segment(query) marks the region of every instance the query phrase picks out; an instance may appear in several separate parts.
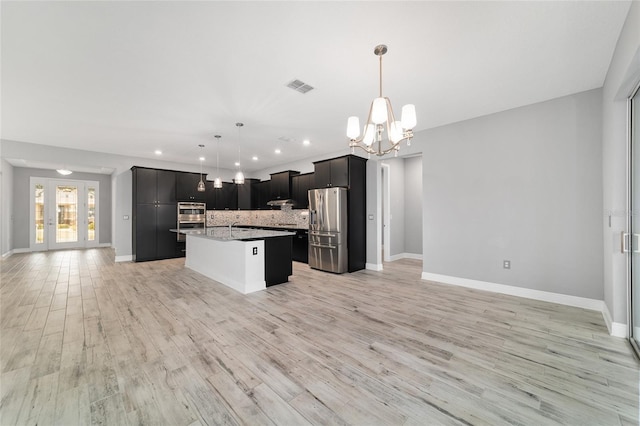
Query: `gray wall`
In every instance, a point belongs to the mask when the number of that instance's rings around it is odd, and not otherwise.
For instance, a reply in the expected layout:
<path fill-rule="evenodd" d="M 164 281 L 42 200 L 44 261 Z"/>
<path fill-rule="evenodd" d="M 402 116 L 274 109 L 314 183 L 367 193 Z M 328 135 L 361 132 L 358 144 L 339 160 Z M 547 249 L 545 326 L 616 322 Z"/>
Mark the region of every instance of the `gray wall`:
<path fill-rule="evenodd" d="M 602 300 L 603 296 L 603 247 L 601 235 L 602 213 L 602 182 L 601 141 L 602 130 L 601 89 L 577 94 L 421 132 L 416 138 L 423 150 L 423 174 L 424 196 L 423 271 L 439 274 Z M 502 269 L 503 259 L 511 260 L 511 270 Z"/>
<path fill-rule="evenodd" d="M 423 180 L 422 173 L 422 156 L 418 156 L 404 159 L 404 169 L 405 173 L 404 180 L 405 183 L 404 188 L 405 192 L 404 197 L 404 221 L 405 225 L 404 244 L 404 253 L 422 255 L 423 251 L 422 244 L 422 236 L 423 232 L 422 215 L 423 208 L 422 185 Z"/>
<path fill-rule="evenodd" d="M 13 246 L 13 166 L 4 160 L 0 160 L 0 248 L 0 255 L 6 255 L 12 250 Z"/>
<path fill-rule="evenodd" d="M 110 175 L 77 172 L 67 177 L 62 176 L 54 170 L 37 169 L 17 167 L 14 170 L 13 201 L 14 229 L 14 249 L 26 249 L 30 247 L 29 241 L 30 235 L 30 215 L 24 213 L 30 211 L 30 177 L 50 178 L 63 180 L 99 181 L 99 225 L 99 244 L 111 244 L 112 224 L 111 179 Z"/>
<path fill-rule="evenodd" d="M 627 312 L 628 302 L 626 256 L 620 252 L 620 233 L 626 229 L 626 190 L 627 186 L 626 173 L 627 123 L 626 99 L 640 79 L 640 2 L 632 2 L 628 16 L 618 41 L 607 75 L 603 89 L 603 147 L 602 151 L 604 215 L 601 220 L 601 237 L 604 243 L 604 300 L 615 323 L 628 324 Z M 609 215 L 611 215 L 611 225 L 609 225 Z"/>

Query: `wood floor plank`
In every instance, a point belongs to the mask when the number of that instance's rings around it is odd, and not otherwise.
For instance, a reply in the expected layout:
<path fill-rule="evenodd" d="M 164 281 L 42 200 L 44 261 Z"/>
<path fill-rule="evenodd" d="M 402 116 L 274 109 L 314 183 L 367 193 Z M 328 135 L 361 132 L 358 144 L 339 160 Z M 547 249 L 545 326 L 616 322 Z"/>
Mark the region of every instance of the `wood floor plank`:
<path fill-rule="evenodd" d="M 111 248 L 18 254 L 0 260 L 0 424 L 156 424 L 189 425 L 233 424 L 440 425 L 512 424 L 529 425 L 638 425 L 640 367 L 626 341 L 609 336 L 600 312 L 435 283 L 421 280 L 421 262 L 406 259 L 384 264 L 384 271 L 363 271 L 339 275 L 324 273 L 295 262 L 290 282 L 245 296 L 184 267 L 184 259 L 136 263 L 114 263 Z"/>

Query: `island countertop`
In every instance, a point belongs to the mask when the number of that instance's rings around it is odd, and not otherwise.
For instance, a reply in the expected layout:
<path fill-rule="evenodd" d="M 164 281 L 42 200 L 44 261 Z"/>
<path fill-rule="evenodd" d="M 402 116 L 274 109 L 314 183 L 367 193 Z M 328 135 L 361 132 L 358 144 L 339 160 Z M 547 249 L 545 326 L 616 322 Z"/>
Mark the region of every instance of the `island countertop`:
<path fill-rule="evenodd" d="M 202 230 L 180 230 L 179 232 L 186 235 L 209 239 L 220 241 L 243 241 L 288 236 L 295 236 L 296 232 L 247 228 L 240 228 L 234 227 L 230 229 L 228 226 L 217 226 L 215 227 L 209 227 Z M 176 232 L 178 230 L 171 230 Z"/>

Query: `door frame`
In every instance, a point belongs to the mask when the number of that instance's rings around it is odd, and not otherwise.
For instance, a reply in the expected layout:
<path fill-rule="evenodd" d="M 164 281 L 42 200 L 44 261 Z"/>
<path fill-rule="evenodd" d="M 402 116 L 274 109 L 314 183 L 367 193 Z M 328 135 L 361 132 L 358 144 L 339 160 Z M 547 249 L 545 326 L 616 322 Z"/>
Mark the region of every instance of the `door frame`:
<path fill-rule="evenodd" d="M 46 178 L 30 176 L 29 200 L 29 245 L 30 251 L 42 251 L 62 249 L 99 247 L 99 182 L 82 180 L 58 178 Z M 51 242 L 51 231 L 50 227 L 55 225 L 48 222 L 51 216 L 51 209 L 54 208 L 55 200 L 55 186 L 61 183 L 74 184 L 78 186 L 78 196 L 79 200 L 78 215 L 78 221 L 83 223 L 78 225 L 78 242 L 69 243 L 55 244 Z M 35 184 L 42 184 L 44 187 L 44 218 L 45 226 L 43 243 L 36 243 L 35 212 Z M 92 241 L 88 241 L 88 188 L 95 188 L 94 237 Z"/>
<path fill-rule="evenodd" d="M 391 173 L 390 172 L 391 166 L 386 163 L 381 163 L 382 179 L 383 220 L 381 222 L 383 237 L 383 262 L 391 262 L 391 256 L 390 251 L 391 245 L 391 212 L 390 193 L 391 189 L 390 178 Z"/>
<path fill-rule="evenodd" d="M 640 82 L 639 80 L 631 92 L 627 99 L 627 195 L 626 233 L 629 240 L 629 247 L 626 257 L 628 309 L 627 308 L 628 339 L 637 356 L 640 357 L 640 347 L 634 339 L 640 337 L 635 335 L 634 331 L 637 327 L 634 323 L 634 313 L 633 309 L 634 299 L 633 295 L 634 259 L 634 252 L 640 248 L 634 245 L 635 240 L 634 235 L 638 234 L 634 228 L 633 222 L 634 210 L 633 212 L 634 202 L 633 192 L 634 190 L 634 168 L 640 167 L 640 164 L 634 164 L 634 137 L 636 137 L 634 130 L 640 135 L 639 127 L 640 123 L 636 123 L 634 119 L 634 103 L 636 104 L 635 109 L 640 109 Z M 638 284 L 640 287 L 640 270 L 635 272 L 639 279 Z M 640 199 L 635 203 L 640 205 Z M 635 147 L 640 150 L 640 145 Z M 623 252 L 624 250 L 624 240 L 623 243 Z M 626 237 L 623 234 L 622 239 Z M 639 252 L 636 256 L 640 256 Z"/>

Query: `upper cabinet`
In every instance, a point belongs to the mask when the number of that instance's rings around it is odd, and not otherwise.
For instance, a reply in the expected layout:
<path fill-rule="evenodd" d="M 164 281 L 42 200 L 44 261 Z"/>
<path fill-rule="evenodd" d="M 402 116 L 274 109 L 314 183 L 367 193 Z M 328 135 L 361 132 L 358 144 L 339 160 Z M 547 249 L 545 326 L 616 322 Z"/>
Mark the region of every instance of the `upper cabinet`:
<path fill-rule="evenodd" d="M 256 185 L 260 182 L 259 179 L 252 179 L 246 178 L 245 183 L 241 185 L 237 185 L 238 197 L 238 209 L 243 210 L 250 210 L 256 208 L 257 204 L 258 197 Z"/>
<path fill-rule="evenodd" d="M 275 174 L 271 174 L 271 182 L 270 189 L 271 193 L 270 200 L 281 200 L 288 199 L 292 198 L 291 187 L 291 181 L 292 177 L 301 174 L 296 171 L 283 171 Z"/>
<path fill-rule="evenodd" d="M 176 196 L 178 201 L 189 201 L 206 202 L 206 192 L 198 192 L 197 187 L 200 180 L 200 173 L 175 172 L 176 174 Z M 205 182 L 206 185 L 212 185 L 212 182 Z"/>
<path fill-rule="evenodd" d="M 360 157 L 350 155 L 317 162 L 314 162 L 315 173 L 314 174 L 314 184 L 313 188 L 338 187 L 351 187 L 350 176 L 350 167 L 352 166 L 352 162 L 359 161 Z"/>
<path fill-rule="evenodd" d="M 238 186 L 242 186 L 227 182 L 222 182 L 222 188 L 213 188 L 213 182 L 207 182 L 206 198 L 205 202 L 207 210 L 234 210 L 238 209 Z"/>
<path fill-rule="evenodd" d="M 176 181 L 175 172 L 166 170 L 162 170 L 139 167 L 132 167 L 134 186 L 134 203 L 139 204 L 153 204 L 176 203 Z"/>
<path fill-rule="evenodd" d="M 314 188 L 314 173 L 307 173 L 291 177 L 291 186 L 292 198 L 294 201 L 294 208 L 307 209 L 308 207 L 308 190 Z"/>
<path fill-rule="evenodd" d="M 256 203 L 254 206 L 255 209 L 272 209 L 267 203 L 271 198 L 271 180 L 266 180 L 268 181 L 263 181 L 256 183 L 255 187 L 257 191 Z"/>

